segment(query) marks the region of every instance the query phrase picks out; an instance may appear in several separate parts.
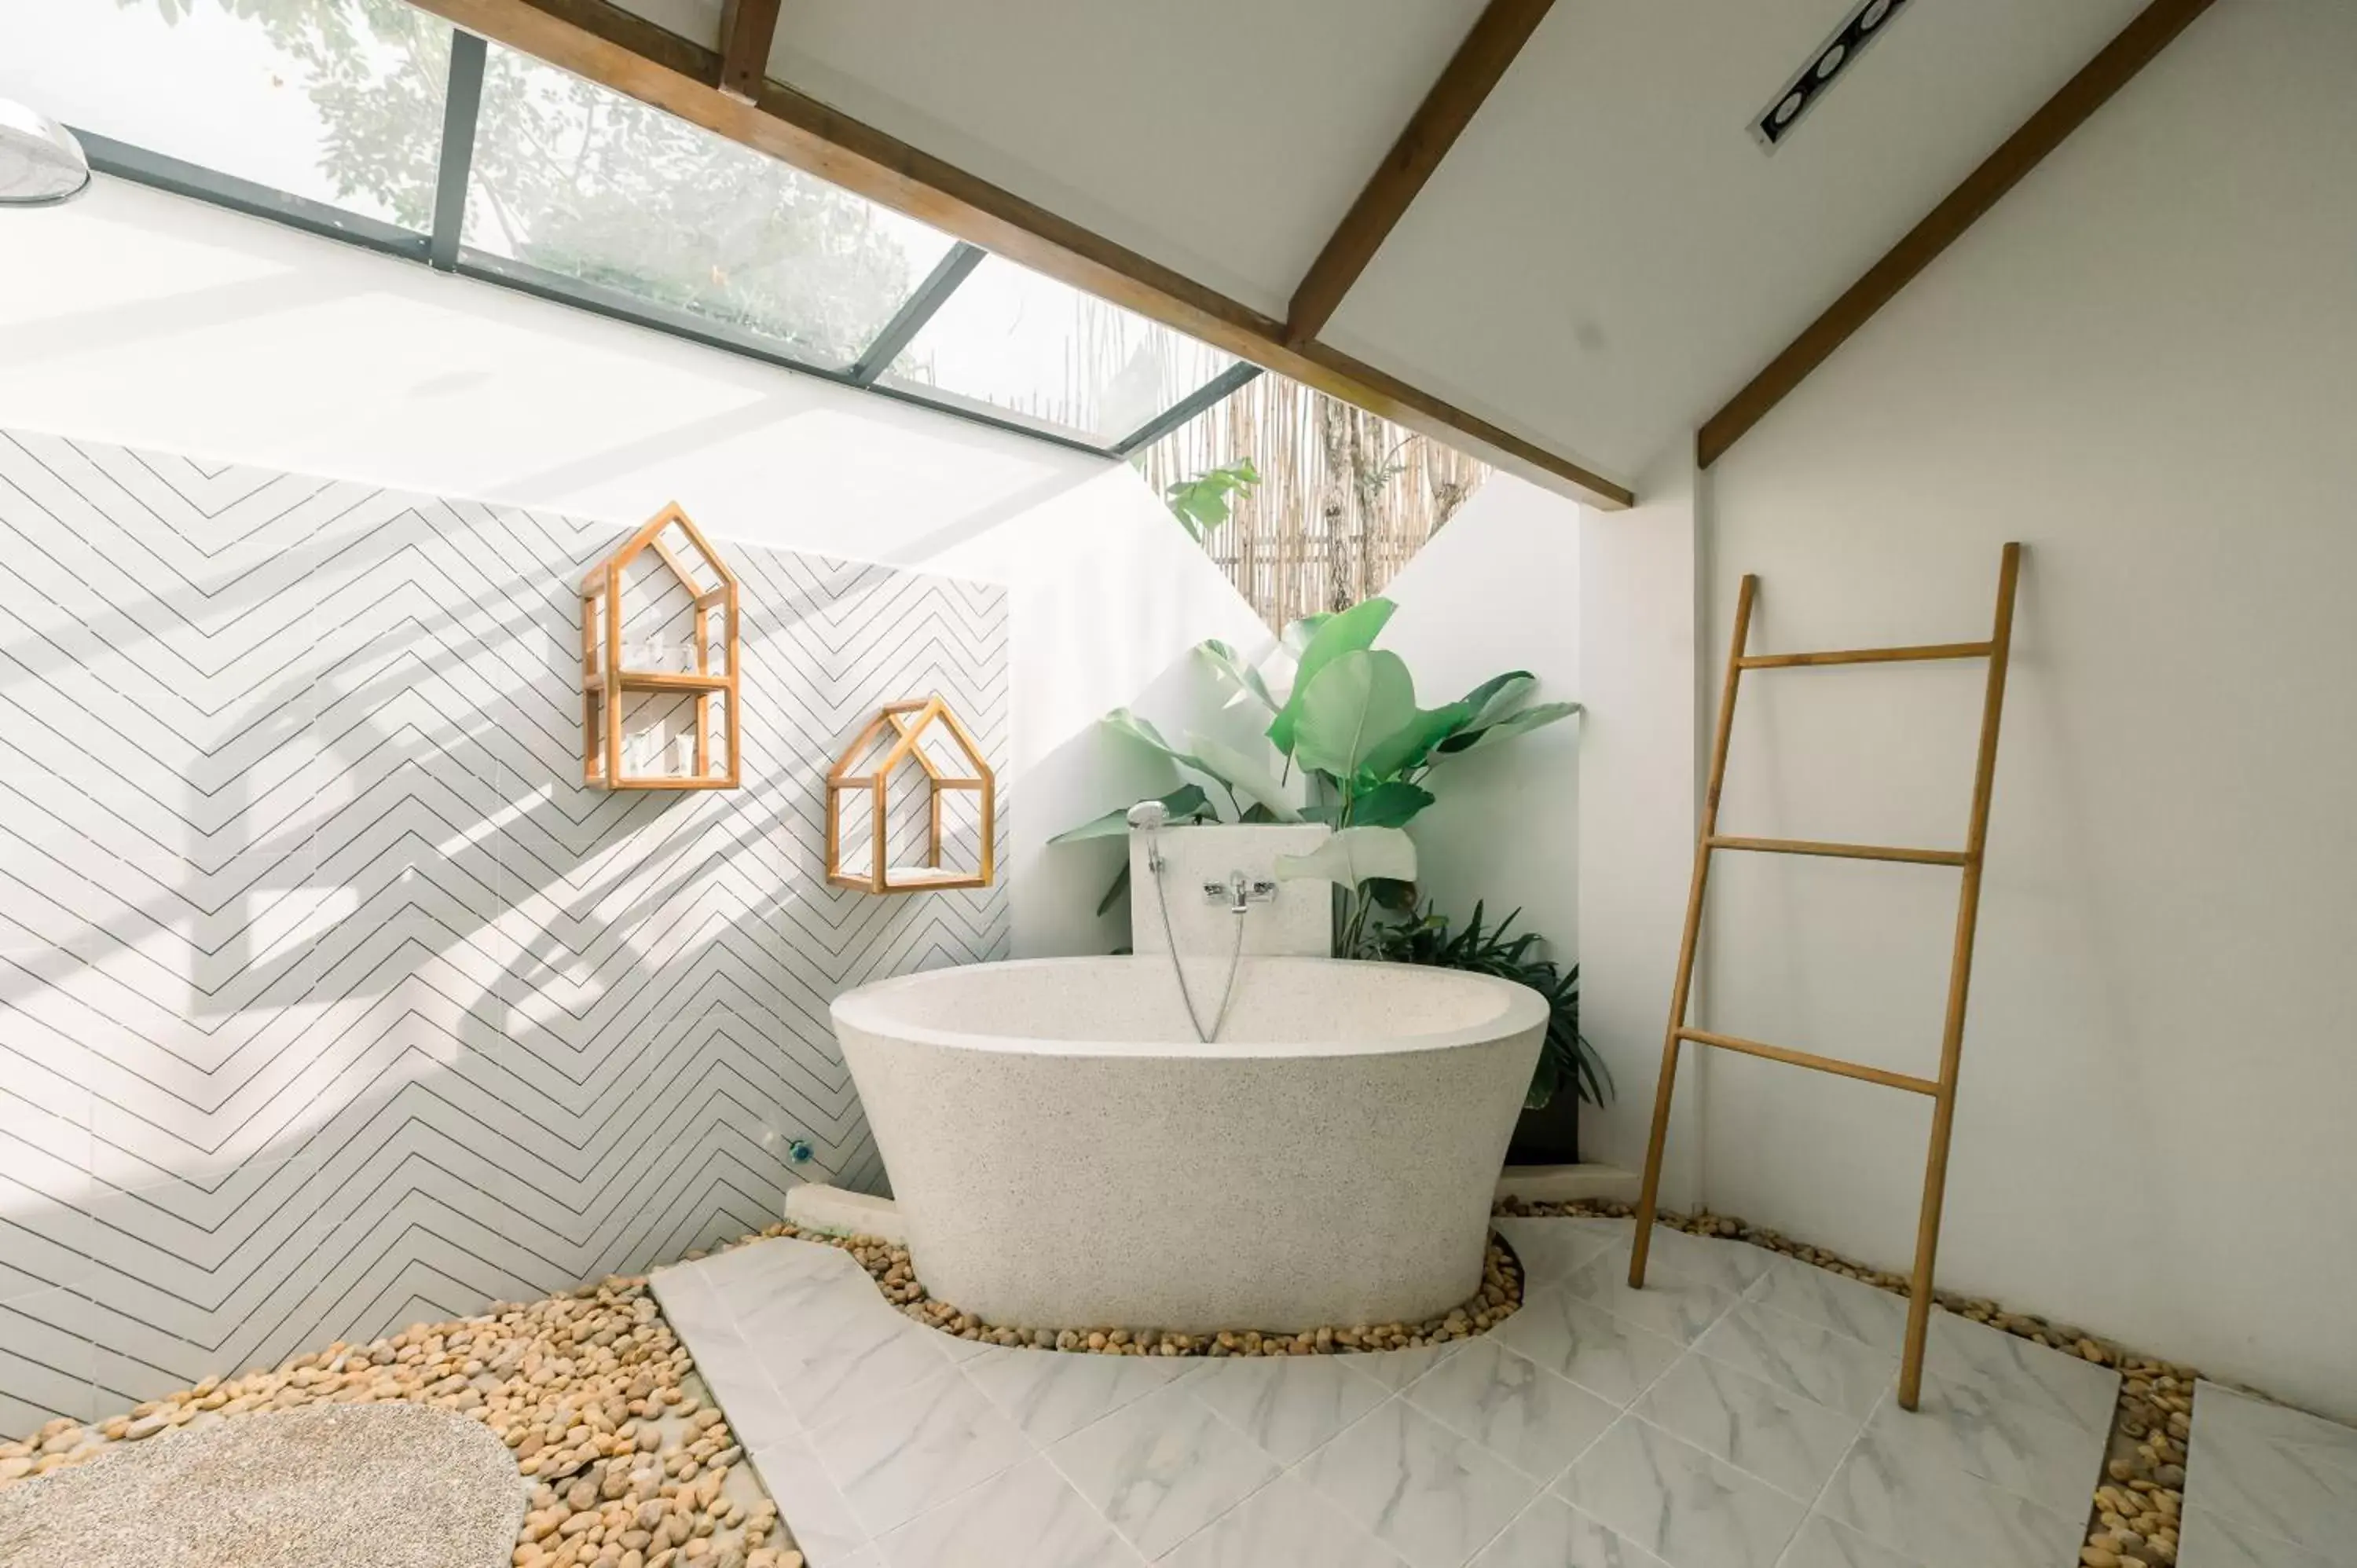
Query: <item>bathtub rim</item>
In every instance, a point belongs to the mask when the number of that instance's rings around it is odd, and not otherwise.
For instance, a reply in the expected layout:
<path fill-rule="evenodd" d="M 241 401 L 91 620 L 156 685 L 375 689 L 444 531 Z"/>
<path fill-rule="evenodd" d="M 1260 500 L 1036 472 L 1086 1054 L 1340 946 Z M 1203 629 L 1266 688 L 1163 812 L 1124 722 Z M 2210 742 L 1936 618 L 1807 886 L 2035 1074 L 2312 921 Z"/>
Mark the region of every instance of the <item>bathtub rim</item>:
<path fill-rule="evenodd" d="M 1372 1041 L 1346 1039 L 1201 1043 L 1176 1040 L 1044 1039 L 1018 1033 L 990 1034 L 942 1029 L 916 1024 L 888 1009 L 893 996 L 973 969 L 1016 970 L 1142 963 L 1166 965 L 1168 954 L 1050 956 L 955 965 L 887 978 L 840 993 L 830 1005 L 830 1019 L 839 1028 L 846 1025 L 876 1038 L 940 1048 L 1007 1055 L 1111 1060 L 1170 1061 L 1341 1059 L 1405 1056 L 1503 1043 L 1546 1026 L 1550 1008 L 1542 993 L 1517 982 L 1468 971 L 1401 963 L 1299 955 L 1246 955 L 1245 964 L 1314 967 L 1322 970 L 1382 970 L 1426 977 L 1442 974 L 1498 994 L 1503 1005 L 1486 1020 L 1448 1030 L 1384 1036 Z"/>

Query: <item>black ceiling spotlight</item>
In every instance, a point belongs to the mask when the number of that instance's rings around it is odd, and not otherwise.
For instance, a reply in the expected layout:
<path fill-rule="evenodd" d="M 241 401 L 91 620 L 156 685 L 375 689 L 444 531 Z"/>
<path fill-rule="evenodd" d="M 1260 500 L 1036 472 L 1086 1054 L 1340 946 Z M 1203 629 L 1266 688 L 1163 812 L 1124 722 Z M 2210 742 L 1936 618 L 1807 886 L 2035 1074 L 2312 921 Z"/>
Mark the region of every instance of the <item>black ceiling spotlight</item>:
<path fill-rule="evenodd" d="M 1752 134 L 1765 151 L 1772 152 L 1864 48 L 1888 29 L 1890 21 L 1906 5 L 1908 0 L 1861 0 L 1825 43 L 1817 50 L 1753 122 Z"/>

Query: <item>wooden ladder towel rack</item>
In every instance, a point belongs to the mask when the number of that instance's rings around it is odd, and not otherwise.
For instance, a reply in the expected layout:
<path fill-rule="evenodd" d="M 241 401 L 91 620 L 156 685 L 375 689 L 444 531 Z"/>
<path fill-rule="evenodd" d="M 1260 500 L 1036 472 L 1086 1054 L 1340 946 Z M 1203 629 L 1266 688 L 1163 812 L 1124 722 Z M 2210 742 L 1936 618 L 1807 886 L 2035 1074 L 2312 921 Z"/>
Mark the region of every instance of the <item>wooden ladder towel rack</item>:
<path fill-rule="evenodd" d="M 1923 1094 L 1934 1101 L 1898 1400 L 1910 1412 L 1918 1406 L 1975 929 L 1995 762 L 2007 675 L 2021 546 L 2010 542 L 2003 547 L 1992 635 L 1984 642 L 1754 656 L 1745 650 L 1759 579 L 1748 575 L 1741 579 L 1670 1009 L 1629 1273 L 1632 1288 L 1644 1283 L 1675 1073 L 1684 1043 L 1707 1046 Z M 1928 1079 L 1686 1026 L 1686 1014 L 1712 854 L 1723 851 L 1833 856 L 1961 868 L 1962 878 L 1937 1079 Z M 1748 670 L 1978 658 L 1989 661 L 1964 848 L 1957 851 L 1724 836 L 1717 829 L 1739 678 Z"/>

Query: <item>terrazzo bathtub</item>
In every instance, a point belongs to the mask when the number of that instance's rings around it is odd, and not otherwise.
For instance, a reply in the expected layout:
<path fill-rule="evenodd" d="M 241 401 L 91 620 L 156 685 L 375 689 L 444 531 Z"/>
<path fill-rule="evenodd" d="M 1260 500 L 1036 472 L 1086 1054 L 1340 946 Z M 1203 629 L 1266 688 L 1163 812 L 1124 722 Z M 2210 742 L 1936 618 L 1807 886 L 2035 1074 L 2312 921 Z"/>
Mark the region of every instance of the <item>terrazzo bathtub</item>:
<path fill-rule="evenodd" d="M 1493 1187 L 1535 1063 L 1547 1013 L 1536 992 L 1489 977 L 1426 968 L 1294 957 L 1245 958 L 1218 1042 L 1197 1044 L 1167 957 L 1023 960 L 927 972 L 850 991 L 834 1004 L 834 1024 L 887 1165 L 917 1269 L 931 1294 L 1004 1326 L 1148 1326 L 1183 1332 L 1419 1321 L 1459 1305 L 1480 1288 Z M 1186 961 L 1197 996 L 1218 995 L 1222 960 Z"/>

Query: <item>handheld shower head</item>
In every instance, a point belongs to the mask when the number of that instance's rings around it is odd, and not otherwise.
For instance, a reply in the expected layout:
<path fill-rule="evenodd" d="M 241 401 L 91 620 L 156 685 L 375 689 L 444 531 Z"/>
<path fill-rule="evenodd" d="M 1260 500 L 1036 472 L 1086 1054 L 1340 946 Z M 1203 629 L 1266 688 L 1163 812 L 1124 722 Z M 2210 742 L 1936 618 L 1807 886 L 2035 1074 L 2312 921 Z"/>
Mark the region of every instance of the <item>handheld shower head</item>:
<path fill-rule="evenodd" d="M 1148 800 L 1138 803 L 1130 808 L 1126 816 L 1127 824 L 1133 829 L 1157 830 L 1167 824 L 1168 818 L 1168 808 L 1159 800 Z"/>

